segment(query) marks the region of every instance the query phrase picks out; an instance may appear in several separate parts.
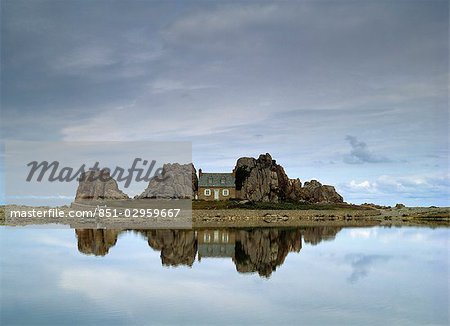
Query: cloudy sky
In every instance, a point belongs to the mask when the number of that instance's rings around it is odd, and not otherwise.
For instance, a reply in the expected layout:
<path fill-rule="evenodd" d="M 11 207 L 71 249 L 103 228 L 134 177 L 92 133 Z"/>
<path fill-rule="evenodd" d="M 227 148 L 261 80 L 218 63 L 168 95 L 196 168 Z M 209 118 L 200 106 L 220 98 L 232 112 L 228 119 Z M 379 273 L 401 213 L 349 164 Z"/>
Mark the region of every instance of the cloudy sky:
<path fill-rule="evenodd" d="M 5 1 L 1 3 L 2 135 L 3 140 L 115 140 L 192 141 L 194 164 L 205 171 L 230 171 L 239 156 L 255 156 L 268 152 L 284 167 L 290 177 L 304 181 L 314 178 L 326 184 L 333 184 L 348 202 L 392 204 L 400 202 L 410 205 L 449 205 L 450 186 L 449 159 L 448 63 L 449 1 L 328 1 L 246 2 L 66 1 Z"/>

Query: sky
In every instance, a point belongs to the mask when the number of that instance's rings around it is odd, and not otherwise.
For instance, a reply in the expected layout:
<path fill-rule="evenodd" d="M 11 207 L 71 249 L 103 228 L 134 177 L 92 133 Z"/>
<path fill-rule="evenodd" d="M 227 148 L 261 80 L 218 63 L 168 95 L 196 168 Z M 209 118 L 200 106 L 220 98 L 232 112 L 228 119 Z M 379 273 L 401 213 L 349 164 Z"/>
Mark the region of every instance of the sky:
<path fill-rule="evenodd" d="M 389 206 L 399 202 L 413 206 L 450 206 L 448 74 L 449 1 L 287 1 L 283 2 L 135 1 L 6 1 L 1 1 L 1 140 L 79 141 L 192 141 L 194 166 L 210 172 L 230 172 L 239 157 L 270 153 L 285 169 L 290 178 L 299 178 L 302 182 L 313 179 L 333 185 L 346 201 L 354 203 L 372 202 Z M 3 179 L 6 172 L 2 163 L 0 175 Z"/>

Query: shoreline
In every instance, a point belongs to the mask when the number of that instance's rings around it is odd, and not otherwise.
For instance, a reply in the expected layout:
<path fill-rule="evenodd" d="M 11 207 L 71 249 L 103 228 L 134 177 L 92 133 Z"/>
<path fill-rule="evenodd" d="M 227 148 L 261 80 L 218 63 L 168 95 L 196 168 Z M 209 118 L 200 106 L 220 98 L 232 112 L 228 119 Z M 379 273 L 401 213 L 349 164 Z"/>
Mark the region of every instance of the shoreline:
<path fill-rule="evenodd" d="M 192 219 L 183 221 L 172 225 L 164 220 L 154 226 L 158 228 L 208 228 L 212 227 L 227 228 L 291 227 L 316 226 L 361 227 L 384 226 L 388 227 L 411 226 L 444 227 L 450 227 L 450 208 L 444 207 L 418 207 L 361 209 L 359 206 L 351 207 L 328 209 L 230 209 L 192 209 Z M 106 223 L 106 228 L 122 228 L 131 222 L 136 223 L 137 229 L 143 223 L 148 222 L 148 219 L 105 218 L 101 220 L 103 224 L 94 218 L 75 219 L 64 218 L 60 219 L 16 218 L 5 223 L 5 208 L 19 208 L 28 209 L 32 207 L 9 205 L 0 207 L 0 225 L 17 227 L 31 225 L 57 224 L 80 228 L 104 228 Z M 70 210 L 67 206 L 58 208 L 64 210 Z"/>

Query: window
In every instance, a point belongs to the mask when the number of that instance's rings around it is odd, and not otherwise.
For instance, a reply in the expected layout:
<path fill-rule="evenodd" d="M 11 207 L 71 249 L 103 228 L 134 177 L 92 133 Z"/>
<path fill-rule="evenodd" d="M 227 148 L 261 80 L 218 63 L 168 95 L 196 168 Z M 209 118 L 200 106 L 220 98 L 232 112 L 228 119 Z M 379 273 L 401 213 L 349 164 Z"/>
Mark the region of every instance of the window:
<path fill-rule="evenodd" d="M 211 236 L 209 234 L 205 233 L 204 236 L 204 241 L 205 243 L 209 243 L 211 240 Z"/>
<path fill-rule="evenodd" d="M 229 190 L 227 189 L 223 189 L 222 193 L 224 197 L 225 196 L 229 196 Z"/>
<path fill-rule="evenodd" d="M 219 232 L 220 231 L 216 230 L 214 232 L 214 242 L 219 242 Z"/>
<path fill-rule="evenodd" d="M 226 178 L 225 177 L 221 177 L 221 184 L 225 184 L 226 182 Z"/>
<path fill-rule="evenodd" d="M 208 179 L 208 184 L 213 184 L 213 179 L 214 178 L 210 177 Z"/>
<path fill-rule="evenodd" d="M 211 194 L 211 190 L 209 189 L 205 189 L 204 192 L 205 197 L 206 196 L 210 196 Z"/>

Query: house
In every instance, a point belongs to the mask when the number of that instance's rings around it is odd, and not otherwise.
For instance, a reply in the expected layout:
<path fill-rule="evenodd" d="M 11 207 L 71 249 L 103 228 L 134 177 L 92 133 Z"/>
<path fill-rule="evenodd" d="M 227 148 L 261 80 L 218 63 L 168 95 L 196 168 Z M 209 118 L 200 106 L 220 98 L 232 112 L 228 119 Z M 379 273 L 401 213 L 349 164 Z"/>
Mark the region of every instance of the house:
<path fill-rule="evenodd" d="M 231 198 L 236 198 L 235 177 L 233 173 L 203 173 L 201 169 L 199 169 L 198 194 L 198 199 L 203 200 L 227 200 Z"/>

